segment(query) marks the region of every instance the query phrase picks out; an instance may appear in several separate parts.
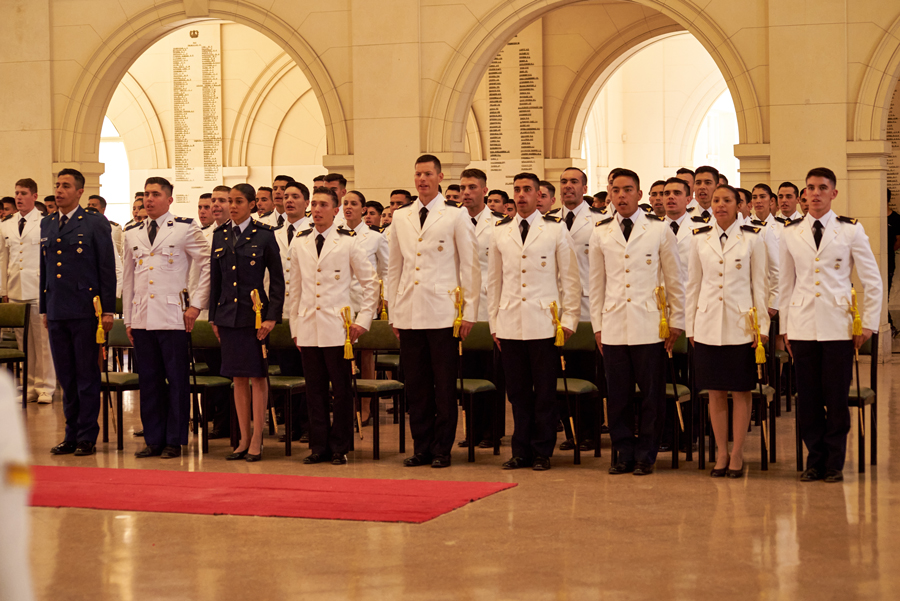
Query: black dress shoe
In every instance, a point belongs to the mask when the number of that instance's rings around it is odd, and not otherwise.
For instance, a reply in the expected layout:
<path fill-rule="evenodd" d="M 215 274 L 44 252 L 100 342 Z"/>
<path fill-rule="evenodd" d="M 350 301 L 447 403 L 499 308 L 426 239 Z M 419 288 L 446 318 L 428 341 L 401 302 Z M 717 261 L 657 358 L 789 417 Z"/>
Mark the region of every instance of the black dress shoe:
<path fill-rule="evenodd" d="M 671 452 L 672 448 L 671 444 L 667 443 L 662 443 L 659 447 L 658 452 L 661 453 L 666 453 Z"/>
<path fill-rule="evenodd" d="M 425 465 L 430 464 L 432 460 L 431 454 L 421 453 L 417 453 L 412 456 L 405 459 L 403 463 L 405 467 L 413 467 Z"/>
<path fill-rule="evenodd" d="M 801 482 L 810 482 L 824 479 L 823 473 L 818 469 L 813 467 L 807 469 L 801 474 L 800 479 Z"/>
<path fill-rule="evenodd" d="M 303 459 L 303 464 L 316 464 L 324 462 L 328 460 L 326 455 L 322 454 L 312 453 Z"/>
<path fill-rule="evenodd" d="M 95 451 L 95 444 L 86 440 L 81 442 L 77 443 L 77 447 L 74 453 L 75 456 L 86 456 L 93 455 Z"/>
<path fill-rule="evenodd" d="M 654 471 L 654 465 L 649 463 L 637 462 L 632 475 L 638 476 L 651 475 Z"/>
<path fill-rule="evenodd" d="M 539 456 L 534 458 L 532 469 L 535 471 L 545 471 L 551 469 L 551 466 L 549 458 L 541 457 Z"/>
<path fill-rule="evenodd" d="M 501 465 L 504 470 L 511 470 L 532 467 L 532 462 L 528 460 L 521 457 L 513 457 Z"/>
<path fill-rule="evenodd" d="M 436 455 L 433 459 L 431 466 L 433 468 L 441 468 L 450 467 L 451 463 L 451 456 L 447 455 Z"/>
<path fill-rule="evenodd" d="M 828 483 L 833 483 L 842 482 L 844 478 L 843 477 L 842 470 L 832 469 L 828 469 L 823 480 Z"/>
<path fill-rule="evenodd" d="M 559 421 L 557 425 L 557 432 L 563 432 L 564 430 L 564 426 L 562 421 Z"/>
<path fill-rule="evenodd" d="M 141 430 L 137 430 L 133 432 L 133 437 L 143 437 L 144 435 L 144 431 L 142 428 Z"/>
<path fill-rule="evenodd" d="M 583 452 L 590 451 L 594 450 L 595 446 L 594 441 L 590 440 L 585 440 L 579 444 L 579 450 Z"/>
<path fill-rule="evenodd" d="M 347 463 L 347 459 L 346 455 L 339 453 L 335 453 L 332 457 L 332 465 L 343 465 Z"/>
<path fill-rule="evenodd" d="M 477 446 L 482 449 L 493 448 L 494 446 L 494 442 L 488 439 L 485 439 L 480 442 Z"/>
<path fill-rule="evenodd" d="M 69 441 L 64 441 L 51 449 L 51 454 L 58 455 L 70 454 L 75 452 L 77 448 L 77 443 Z"/>
<path fill-rule="evenodd" d="M 152 447 L 148 445 L 142 449 L 134 453 L 135 458 L 144 458 L 156 456 L 160 456 L 164 450 L 163 447 Z"/>
<path fill-rule="evenodd" d="M 567 439 L 559 444 L 559 450 L 564 451 L 572 450 L 576 447 L 573 439 Z"/>
<path fill-rule="evenodd" d="M 180 445 L 168 445 L 161 451 L 160 457 L 164 459 L 176 458 L 182 456 L 182 450 Z"/>
<path fill-rule="evenodd" d="M 457 442 L 457 446 L 465 448 L 468 447 L 468 440 L 466 439 L 464 439 Z"/>
<path fill-rule="evenodd" d="M 615 475 L 629 473 L 633 472 L 635 469 L 635 462 L 621 462 L 621 461 L 612 466 L 608 469 L 609 474 Z"/>
<path fill-rule="evenodd" d="M 302 432 L 298 440 L 301 443 L 309 443 L 309 433 L 307 432 Z"/>
<path fill-rule="evenodd" d="M 208 440 L 229 438 L 231 434 L 223 430 L 213 430 L 209 432 Z"/>
<path fill-rule="evenodd" d="M 239 452 L 233 452 L 224 458 L 228 461 L 241 460 L 246 458 L 248 452 L 248 448 L 244 450 Z"/>

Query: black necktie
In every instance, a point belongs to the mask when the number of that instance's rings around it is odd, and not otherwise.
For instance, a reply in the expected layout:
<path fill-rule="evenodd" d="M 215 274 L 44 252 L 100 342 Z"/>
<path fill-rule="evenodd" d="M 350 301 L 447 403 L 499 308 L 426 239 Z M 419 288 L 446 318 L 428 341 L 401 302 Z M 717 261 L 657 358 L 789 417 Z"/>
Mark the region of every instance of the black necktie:
<path fill-rule="evenodd" d="M 277 221 L 277 225 L 279 226 L 283 225 L 284 221 L 284 219 L 283 215 L 279 215 Z"/>
<path fill-rule="evenodd" d="M 68 215 L 64 215 L 60 218 L 59 227 L 60 232 L 64 227 L 66 224 L 68 220 Z"/>
<path fill-rule="evenodd" d="M 822 238 L 823 230 L 823 226 L 819 220 L 816 220 L 813 225 L 813 235 L 817 250 L 818 249 Z"/>
<path fill-rule="evenodd" d="M 151 220 L 148 226 L 148 235 L 151 246 L 154 242 L 157 234 L 158 225 L 155 220 Z"/>
<path fill-rule="evenodd" d="M 292 239 L 294 236 L 295 229 L 293 224 L 290 224 L 287 230 L 288 239 L 287 240 L 288 246 L 290 246 Z"/>
<path fill-rule="evenodd" d="M 521 232 L 521 237 L 523 244 L 525 241 L 530 227 L 528 221 L 523 219 L 520 226 Z"/>
<path fill-rule="evenodd" d="M 316 238 L 316 242 L 317 256 L 320 256 L 321 252 L 324 242 L 324 237 L 322 234 L 318 234 Z"/>
<path fill-rule="evenodd" d="M 420 211 L 420 228 L 423 227 L 428 215 L 428 210 L 426 207 L 422 207 Z"/>
<path fill-rule="evenodd" d="M 26 221 L 25 217 L 21 217 L 18 224 L 18 232 L 20 236 L 22 235 Z"/>
<path fill-rule="evenodd" d="M 472 216 L 471 220 L 473 224 L 473 225 L 477 227 L 477 219 L 473 217 Z"/>
<path fill-rule="evenodd" d="M 722 233 L 720 237 L 720 243 L 722 248 L 724 248 L 724 245 L 727 240 L 728 237 L 726 233 Z"/>
<path fill-rule="evenodd" d="M 679 229 L 679 225 L 677 222 L 673 221 L 669 224 L 674 234 L 677 236 Z"/>
<path fill-rule="evenodd" d="M 572 226 L 574 222 L 574 212 L 571 211 L 570 210 L 565 219 L 566 225 L 568 230 L 571 230 Z"/>
<path fill-rule="evenodd" d="M 628 241 L 634 225 L 633 221 L 630 219 L 624 219 L 622 223 L 623 225 L 623 232 L 625 240 Z"/>
<path fill-rule="evenodd" d="M 704 210 L 701 215 L 704 219 L 708 219 L 710 216 L 710 214 L 708 210 Z"/>
<path fill-rule="evenodd" d="M 239 226 L 235 226 L 233 229 L 234 235 L 234 243 L 236 244 L 238 241 L 241 235 L 241 230 Z"/>

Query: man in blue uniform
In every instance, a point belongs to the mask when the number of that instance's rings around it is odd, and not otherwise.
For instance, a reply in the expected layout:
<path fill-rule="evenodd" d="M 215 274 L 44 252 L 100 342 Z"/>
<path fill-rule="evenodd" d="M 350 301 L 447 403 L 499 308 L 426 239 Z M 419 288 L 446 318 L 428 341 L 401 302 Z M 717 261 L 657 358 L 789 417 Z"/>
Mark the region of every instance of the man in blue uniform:
<path fill-rule="evenodd" d="M 88 213 L 78 204 L 84 190 L 84 176 L 75 169 L 63 169 L 58 176 L 55 195 L 58 213 L 41 221 L 40 310 L 49 333 L 51 352 L 58 378 L 63 390 L 63 400 L 66 423 L 65 440 L 50 450 L 54 454 L 73 454 L 81 456 L 93 454 L 99 429 L 98 420 L 100 405 L 100 367 L 98 359 L 99 347 L 96 340 L 97 323 L 93 299 L 99 297 L 103 309 L 102 326 L 107 332 L 112 328 L 115 303 L 116 272 L 114 250 L 109 222 L 105 217 Z"/>

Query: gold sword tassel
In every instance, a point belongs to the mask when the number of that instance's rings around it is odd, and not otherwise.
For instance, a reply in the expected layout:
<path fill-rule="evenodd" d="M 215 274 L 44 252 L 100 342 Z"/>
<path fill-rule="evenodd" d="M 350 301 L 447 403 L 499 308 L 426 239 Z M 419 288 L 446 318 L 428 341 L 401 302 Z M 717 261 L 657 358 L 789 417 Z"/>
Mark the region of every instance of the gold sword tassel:
<path fill-rule="evenodd" d="M 346 306 L 342 308 L 341 313 L 345 330 L 345 338 L 343 358 L 351 360 L 351 373 L 354 377 L 356 373 L 356 367 L 354 354 L 350 334 L 350 330 L 352 323 L 352 315 L 350 306 Z M 360 440 L 363 440 L 361 413 L 361 407 L 356 412 L 357 423 L 358 427 Z"/>

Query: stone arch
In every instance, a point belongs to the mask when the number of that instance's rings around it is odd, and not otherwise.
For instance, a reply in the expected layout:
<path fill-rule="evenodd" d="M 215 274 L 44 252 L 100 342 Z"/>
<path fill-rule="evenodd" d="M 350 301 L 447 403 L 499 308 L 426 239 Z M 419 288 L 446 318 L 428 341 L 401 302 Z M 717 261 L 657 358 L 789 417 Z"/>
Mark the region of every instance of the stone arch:
<path fill-rule="evenodd" d="M 879 43 L 871 60 L 865 71 L 857 102 L 854 118 L 851 124 L 852 131 L 848 132 L 850 140 L 861 141 L 884 140 L 886 135 L 887 121 L 892 95 L 900 78 L 900 16 L 892 24 Z"/>
<path fill-rule="evenodd" d="M 529 24 L 554 10 L 574 3 L 579 0 L 533 0 L 529 2 L 505 2 L 483 18 L 466 36 L 445 69 L 433 101 L 424 139 L 425 148 L 437 152 L 460 152 L 463 148 L 468 111 L 476 90 L 492 59 L 507 41 Z M 760 102 L 747 68 L 734 46 L 715 21 L 694 3 L 687 0 L 634 0 L 670 18 L 694 36 L 707 50 L 721 71 L 734 100 L 741 143 L 755 144 L 767 142 Z M 565 130 L 554 141 L 554 148 L 563 149 L 567 152 L 571 147 L 571 130 Z"/>
<path fill-rule="evenodd" d="M 90 59 L 84 66 L 71 89 L 56 92 L 69 98 L 60 121 L 54 124 L 57 132 L 54 156 L 55 163 L 96 162 L 102 122 L 109 102 L 117 86 L 133 62 L 154 43 L 169 33 L 192 24 L 212 20 L 231 21 L 257 30 L 277 43 L 305 74 L 317 97 L 325 122 L 329 152 L 335 154 L 351 154 L 351 148 L 346 115 L 332 79 L 316 52 L 295 29 L 268 11 L 251 4 L 243 4 L 239 12 L 234 10 L 234 3 L 227 0 L 210 0 L 208 9 L 202 17 L 189 16 L 182 2 L 156 3 L 122 21 L 116 30 L 98 45 Z"/>

